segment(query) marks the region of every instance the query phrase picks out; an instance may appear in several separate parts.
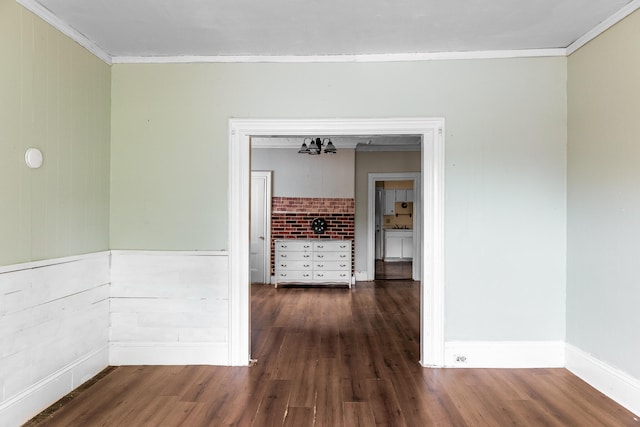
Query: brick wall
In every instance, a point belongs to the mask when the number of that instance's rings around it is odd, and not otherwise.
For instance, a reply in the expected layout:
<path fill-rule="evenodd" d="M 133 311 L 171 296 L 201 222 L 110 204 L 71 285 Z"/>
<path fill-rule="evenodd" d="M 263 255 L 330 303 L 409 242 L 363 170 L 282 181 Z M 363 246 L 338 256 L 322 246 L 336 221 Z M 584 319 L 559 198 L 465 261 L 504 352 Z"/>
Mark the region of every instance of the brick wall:
<path fill-rule="evenodd" d="M 274 263 L 275 249 L 274 240 L 279 239 L 354 239 L 355 233 L 355 200 L 351 198 L 310 198 L 272 197 L 272 215 L 271 222 L 272 248 L 271 271 L 274 275 Z M 327 230 L 322 234 L 315 234 L 311 227 L 311 222 L 318 217 L 324 218 L 327 223 Z M 353 252 L 354 245 L 352 245 L 352 260 L 355 258 Z"/>

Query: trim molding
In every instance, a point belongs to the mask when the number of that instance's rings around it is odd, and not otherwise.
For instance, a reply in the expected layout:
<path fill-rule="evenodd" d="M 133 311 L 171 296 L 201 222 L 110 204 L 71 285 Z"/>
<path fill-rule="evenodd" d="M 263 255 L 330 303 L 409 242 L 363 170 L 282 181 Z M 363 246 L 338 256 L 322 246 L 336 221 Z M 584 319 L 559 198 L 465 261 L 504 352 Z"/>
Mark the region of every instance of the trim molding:
<path fill-rule="evenodd" d="M 319 55 L 299 56 L 295 55 L 267 56 L 256 55 L 251 56 L 115 56 L 111 58 L 113 64 L 130 64 L 143 63 L 160 64 L 183 63 L 333 63 L 398 62 L 445 60 L 492 59 L 542 57 L 559 57 L 566 56 L 566 48 L 556 48 L 554 49 L 532 49 L 510 50 L 451 52 L 376 54 L 330 55 Z"/>
<path fill-rule="evenodd" d="M 134 365 L 219 365 L 224 366 L 229 364 L 227 343 L 175 343 L 153 342 L 110 342 L 109 349 L 109 365 L 115 366 Z"/>
<path fill-rule="evenodd" d="M 0 405 L 0 418 L 4 425 L 21 425 L 35 415 L 80 385 L 93 377 L 108 366 L 109 352 L 109 346 L 105 346 L 79 358 L 16 395 L 8 399 Z"/>
<path fill-rule="evenodd" d="M 415 237 L 422 239 L 424 250 L 421 256 L 422 267 L 421 318 L 421 365 L 426 366 L 442 366 L 444 362 L 444 143 L 444 118 L 364 118 L 353 119 L 229 119 L 229 126 L 229 298 L 229 365 L 248 365 L 250 360 L 249 281 L 249 252 L 248 248 L 249 230 L 250 153 L 252 136 L 291 135 L 301 136 L 305 135 L 328 134 L 339 136 L 360 135 L 420 135 L 422 139 L 422 163 L 431 167 L 422 174 L 421 186 L 423 235 Z"/>
<path fill-rule="evenodd" d="M 607 396 L 637 415 L 640 415 L 640 379 L 635 378 L 620 370 L 615 368 L 570 344 L 566 344 L 566 368 L 580 378 Z"/>
<path fill-rule="evenodd" d="M 79 255 L 76 255 L 58 258 L 47 259 L 45 260 L 28 262 L 4 266 L 0 266 L 0 274 L 18 271 L 44 267 L 73 262 L 106 256 L 110 256 L 111 251 L 103 251 L 101 252 L 97 252 Z"/>
<path fill-rule="evenodd" d="M 112 250 L 110 253 L 113 255 L 128 255 L 169 256 L 228 256 L 228 251 L 220 250 L 222 251 L 209 251 L 187 250 L 183 251 L 175 250 L 171 251 L 157 250 Z"/>
<path fill-rule="evenodd" d="M 78 31 L 63 21 L 55 15 L 48 9 L 43 6 L 35 0 L 15 0 L 21 5 L 61 32 L 86 49 L 108 65 L 112 65 L 112 57 L 94 42 Z"/>
<path fill-rule="evenodd" d="M 376 181 L 413 181 L 414 190 L 414 194 L 421 195 L 421 179 L 422 171 L 418 172 L 408 172 L 386 173 L 372 172 L 368 173 L 368 187 L 367 191 L 368 197 L 367 220 L 367 249 L 366 253 L 367 259 L 366 265 L 367 265 L 366 275 L 364 280 L 369 281 L 375 280 L 375 225 Z M 413 249 L 414 259 L 421 259 L 422 241 L 420 237 L 422 234 L 422 215 L 421 197 L 414 197 L 413 232 Z M 420 280 L 421 274 L 421 263 L 412 263 L 412 280 Z M 422 164 L 422 169 L 430 169 L 431 165 L 427 164 Z M 382 231 L 379 238 L 383 238 Z"/>
<path fill-rule="evenodd" d="M 637 10 L 640 9 L 640 0 L 635 0 L 625 6 L 617 12 L 590 30 L 568 46 L 566 49 L 566 56 L 569 56 L 582 47 L 619 22 L 623 19 Z"/>
<path fill-rule="evenodd" d="M 536 368 L 565 367 L 565 343 L 561 341 L 450 341 L 445 343 L 445 366 L 456 368 Z"/>

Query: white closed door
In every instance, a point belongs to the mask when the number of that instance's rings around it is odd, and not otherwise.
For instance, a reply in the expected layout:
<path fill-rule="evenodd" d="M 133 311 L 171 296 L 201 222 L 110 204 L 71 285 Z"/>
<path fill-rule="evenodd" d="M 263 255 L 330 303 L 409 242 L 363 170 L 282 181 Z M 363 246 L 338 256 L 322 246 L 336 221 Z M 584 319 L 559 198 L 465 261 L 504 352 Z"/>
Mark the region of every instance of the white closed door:
<path fill-rule="evenodd" d="M 271 172 L 256 171 L 252 171 L 251 190 L 250 250 L 250 259 L 251 283 L 270 283 L 270 238 Z"/>

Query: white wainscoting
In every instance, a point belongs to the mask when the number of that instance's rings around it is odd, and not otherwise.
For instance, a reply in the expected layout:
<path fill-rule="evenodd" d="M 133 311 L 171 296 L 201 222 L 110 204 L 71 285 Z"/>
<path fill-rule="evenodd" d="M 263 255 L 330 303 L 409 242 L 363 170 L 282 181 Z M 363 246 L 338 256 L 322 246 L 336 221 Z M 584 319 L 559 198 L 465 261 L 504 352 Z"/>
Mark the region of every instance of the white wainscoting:
<path fill-rule="evenodd" d="M 0 272 L 0 401 L 0 424 L 8 426 L 20 425 L 45 408 L 108 366 L 109 288 L 109 252 L 91 254 L 1 267 Z"/>
<path fill-rule="evenodd" d="M 110 365 L 169 365 L 202 364 L 229 365 L 229 309 L 228 252 L 158 251 L 117 251 L 113 250 L 111 264 L 111 292 Z"/>
<path fill-rule="evenodd" d="M 566 368 L 580 378 L 607 396 L 637 415 L 640 415 L 640 380 L 603 362 L 589 354 L 567 343 L 566 348 Z"/>
<path fill-rule="evenodd" d="M 565 367 L 565 343 L 560 341 L 451 341 L 445 343 L 445 367 L 472 368 L 540 368 Z"/>

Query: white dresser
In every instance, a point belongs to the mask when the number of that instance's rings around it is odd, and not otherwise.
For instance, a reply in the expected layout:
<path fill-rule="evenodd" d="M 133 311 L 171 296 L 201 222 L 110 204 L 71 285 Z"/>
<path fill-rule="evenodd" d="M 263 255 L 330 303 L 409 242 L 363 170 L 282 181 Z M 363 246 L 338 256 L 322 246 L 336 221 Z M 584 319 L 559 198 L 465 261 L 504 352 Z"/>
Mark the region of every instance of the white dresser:
<path fill-rule="evenodd" d="M 352 240 L 311 239 L 307 240 L 297 239 L 275 240 L 275 286 L 282 284 L 306 284 L 323 285 L 344 284 L 351 287 L 351 262 Z"/>

